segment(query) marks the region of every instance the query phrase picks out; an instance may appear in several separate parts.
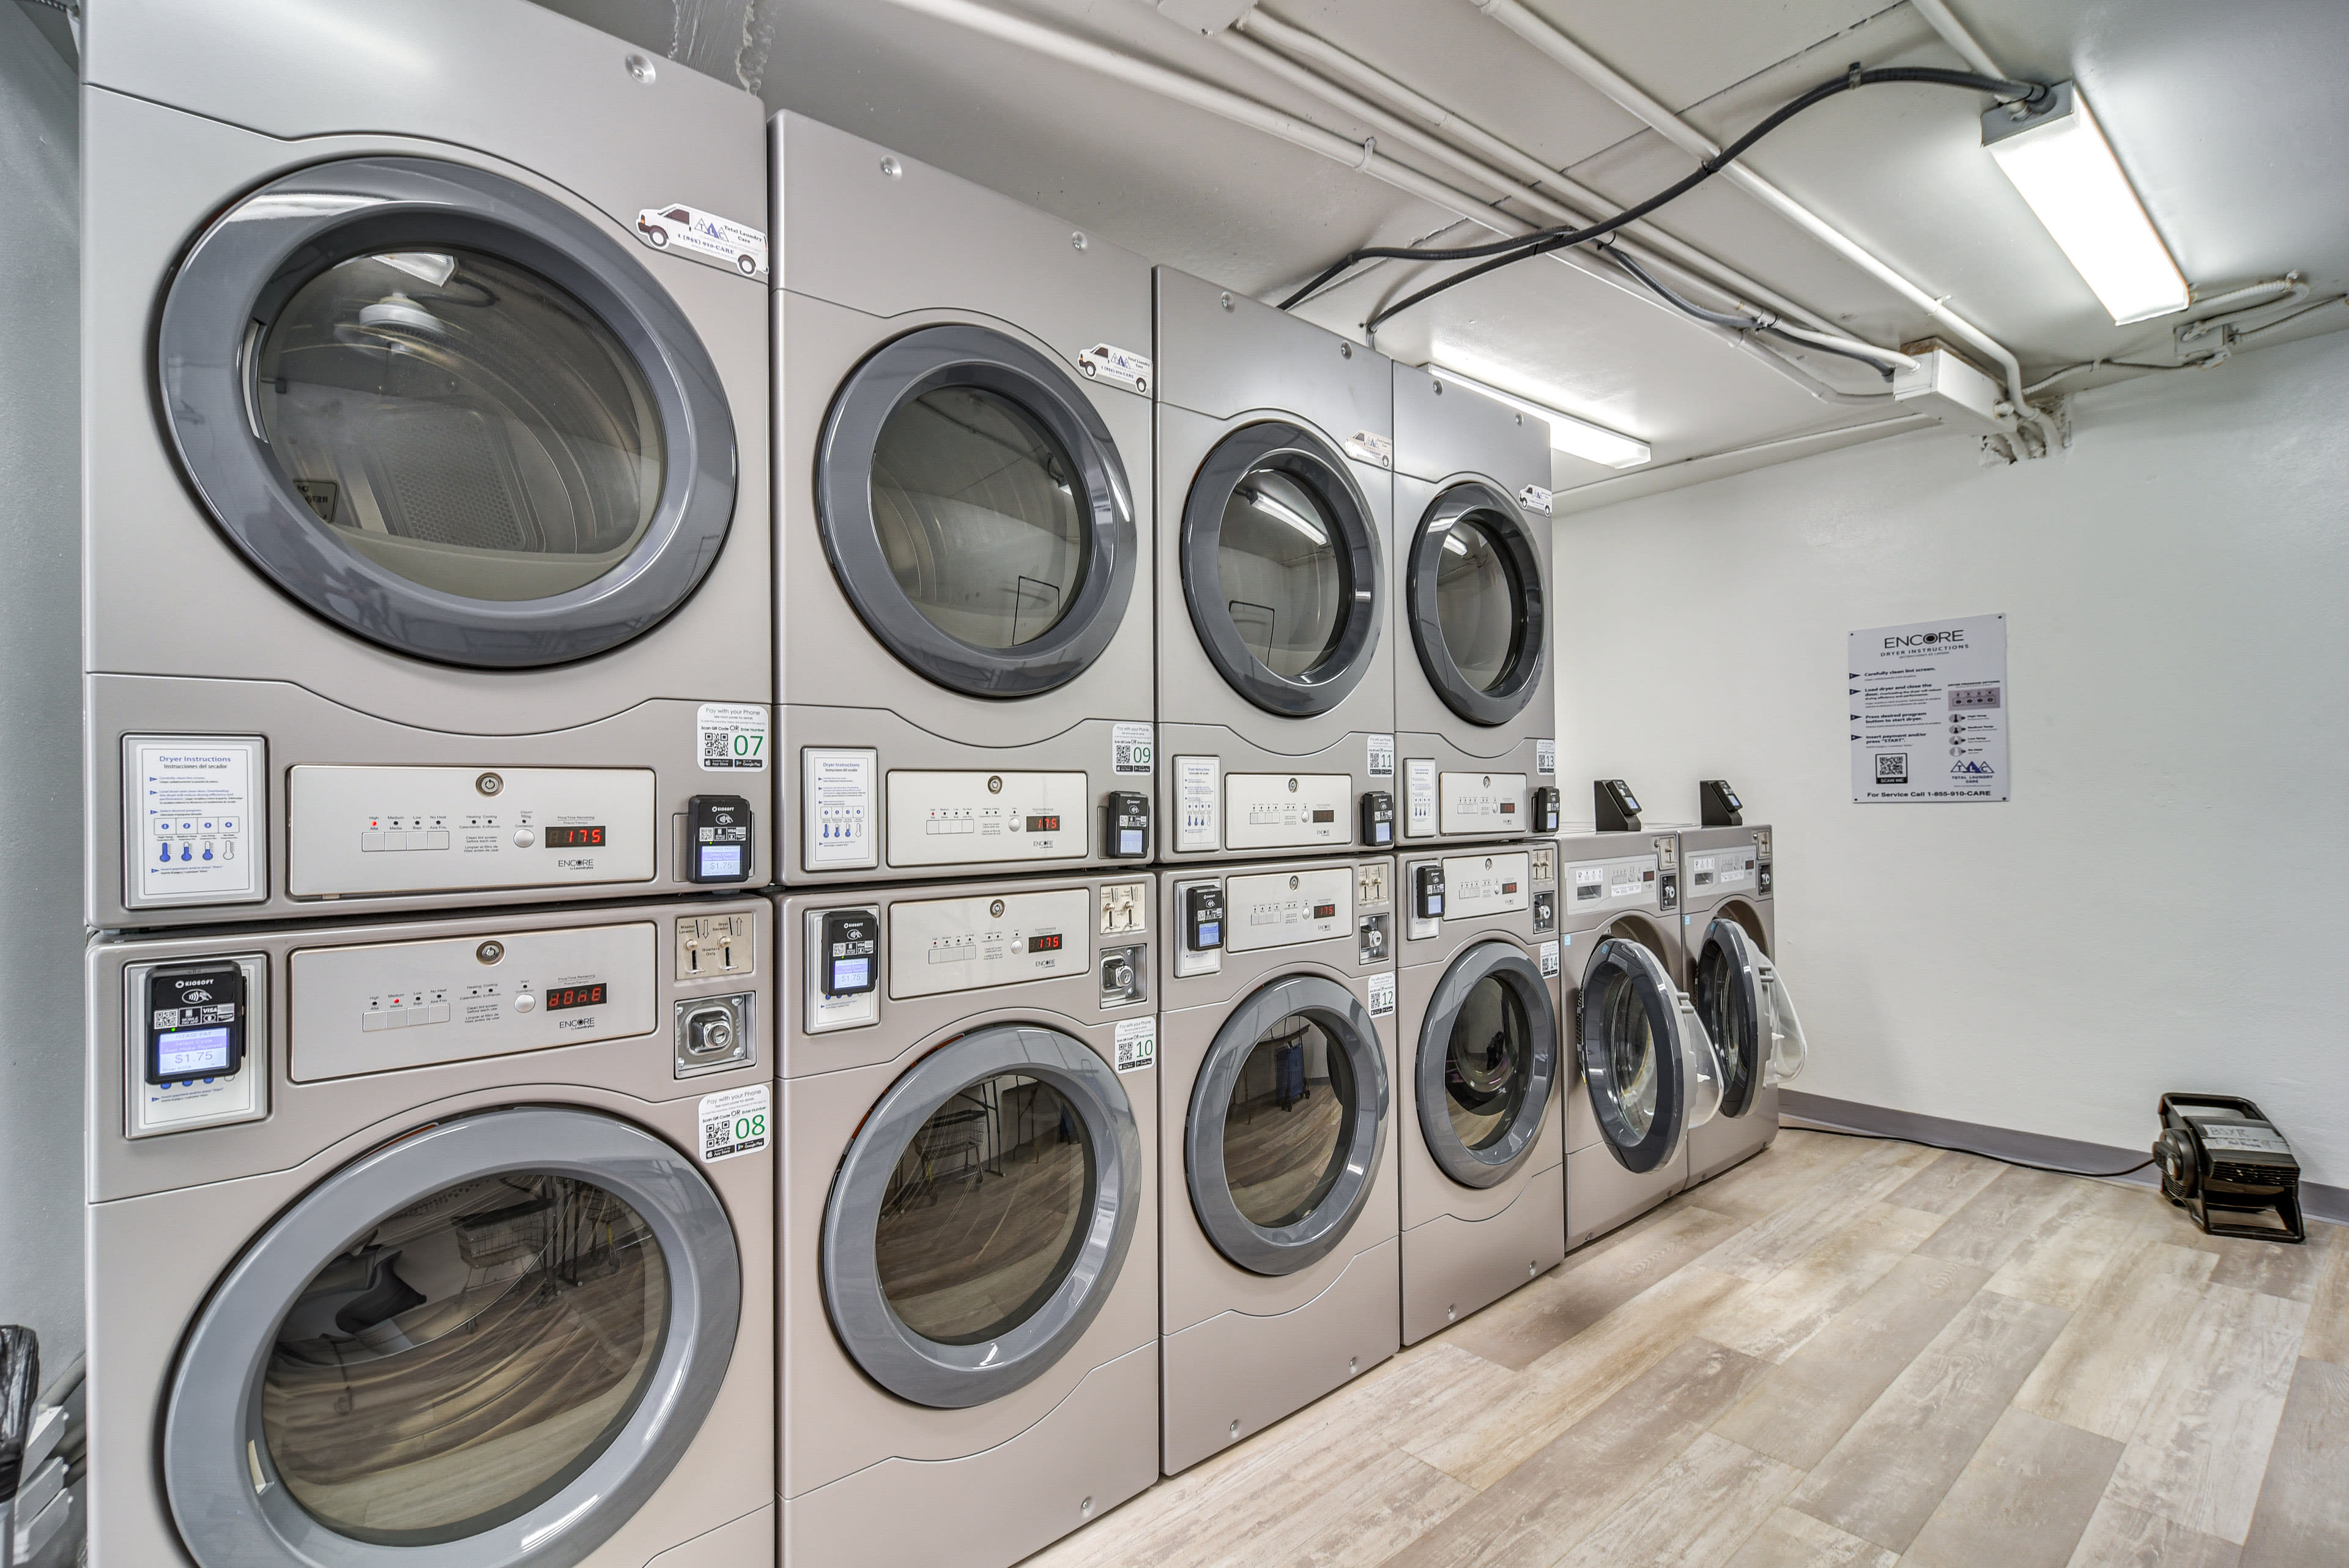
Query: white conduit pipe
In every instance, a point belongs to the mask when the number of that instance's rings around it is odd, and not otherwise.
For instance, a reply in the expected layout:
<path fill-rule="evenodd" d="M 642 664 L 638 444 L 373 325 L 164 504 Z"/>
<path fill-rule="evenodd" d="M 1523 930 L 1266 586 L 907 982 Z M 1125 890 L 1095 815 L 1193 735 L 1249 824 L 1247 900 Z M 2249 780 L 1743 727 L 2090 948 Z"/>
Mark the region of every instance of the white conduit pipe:
<path fill-rule="evenodd" d="M 1942 0 L 1910 0 L 1912 7 L 1954 51 L 1965 60 L 1969 67 L 1978 73 L 2005 80 L 2013 79 L 1994 63 L 1981 45 Z"/>
<path fill-rule="evenodd" d="M 1720 172 L 1992 358 L 2002 370 L 2013 410 L 2018 418 L 2033 418 L 2026 400 L 2018 359 L 2003 345 L 1886 264 L 1741 162 L 1732 162 Z M 1720 148 L 1670 109 L 1517 0 L 1467 0 L 1475 6 L 1599 89 L 1636 118 L 1701 161 L 1716 156 Z"/>
<path fill-rule="evenodd" d="M 1487 202 L 1379 153 L 1370 144 L 1355 142 L 1237 93 L 1174 69 L 967 0 L 888 0 L 889 4 L 990 36 L 1260 130 L 1371 177 L 1507 238 L 1527 227 L 1490 207 Z"/>

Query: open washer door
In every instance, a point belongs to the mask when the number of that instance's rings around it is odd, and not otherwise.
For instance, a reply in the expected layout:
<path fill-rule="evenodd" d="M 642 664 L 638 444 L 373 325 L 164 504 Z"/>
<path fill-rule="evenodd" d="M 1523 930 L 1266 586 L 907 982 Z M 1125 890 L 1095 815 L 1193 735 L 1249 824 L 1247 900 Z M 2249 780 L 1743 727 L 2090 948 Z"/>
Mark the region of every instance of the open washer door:
<path fill-rule="evenodd" d="M 1699 1018 L 1720 1054 L 1723 1075 L 1721 1115 L 1733 1117 L 1745 1115 L 1759 1092 L 1796 1076 L 1806 1063 L 1807 1048 L 1792 1000 L 1774 963 L 1742 922 L 1717 915 L 1709 924 L 1693 976 L 1693 1001 Z"/>
<path fill-rule="evenodd" d="M 1611 936 L 1599 943 L 1584 976 L 1579 1012 L 1581 1068 L 1586 1087 L 1606 1143 L 1619 1163 L 1636 1174 L 1658 1169 L 1679 1151 L 1689 1130 L 1710 1121 L 1721 1106 L 1723 1073 L 1718 1054 L 1689 998 L 1675 987 L 1656 954 L 1640 942 Z"/>
<path fill-rule="evenodd" d="M 167 1389 L 161 1466 L 172 1517 L 191 1556 L 205 1568 L 563 1568 L 586 1557 L 644 1503 L 670 1471 L 707 1415 L 730 1362 L 740 1314 L 740 1260 L 720 1201 L 687 1156 L 634 1126 L 582 1110 L 523 1107 L 455 1119 L 388 1144 L 331 1176 L 288 1209 L 228 1270 L 191 1327 Z"/>
<path fill-rule="evenodd" d="M 1309 1267 L 1339 1247 L 1368 1200 L 1384 1147 L 1391 1099 L 1385 1055 L 1372 1016 L 1351 991 L 1325 976 L 1291 975 L 1260 987 L 1228 1015 L 1211 1044 L 1194 1086 L 1185 1132 L 1186 1177 L 1195 1212 L 1211 1242 L 1230 1262 L 1260 1275 L 1281 1276 Z"/>
<path fill-rule="evenodd" d="M 1422 1135 L 1435 1163 L 1454 1181 L 1478 1189 L 1496 1185 L 1516 1171 L 1533 1153 L 1557 1076 L 1558 1022 L 1546 981 L 1535 962 L 1510 942 L 1486 940 L 1455 956 L 1432 996 L 1418 1042 L 1414 1087 Z"/>
<path fill-rule="evenodd" d="M 963 1408 L 996 1400 L 1040 1376 L 1077 1343 L 1105 1304 L 1129 1249 L 1145 1191 L 1139 1130 L 1131 1105 L 1110 1065 L 1074 1037 L 1039 1024 L 997 1024 L 976 1029 L 925 1056 L 885 1092 L 854 1137 L 834 1178 L 822 1232 L 822 1280 L 827 1312 L 840 1342 L 867 1376 L 900 1397 L 932 1407 Z"/>
<path fill-rule="evenodd" d="M 1520 713 L 1539 690 L 1548 639 L 1546 594 L 1539 557 L 1526 524 L 1514 503 L 1485 484 L 1471 482 L 1454 485 L 1440 493 L 1420 522 L 1405 565 L 1407 614 L 1422 670 L 1439 697 L 1457 716 L 1487 727 L 1507 723 Z"/>

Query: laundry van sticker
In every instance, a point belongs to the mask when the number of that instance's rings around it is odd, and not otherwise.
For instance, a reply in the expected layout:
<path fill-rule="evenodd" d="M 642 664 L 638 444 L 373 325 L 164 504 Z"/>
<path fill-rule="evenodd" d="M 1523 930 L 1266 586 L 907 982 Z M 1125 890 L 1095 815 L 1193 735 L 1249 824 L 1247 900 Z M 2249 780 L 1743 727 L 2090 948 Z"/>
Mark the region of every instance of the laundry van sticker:
<path fill-rule="evenodd" d="M 769 1085 L 761 1084 L 701 1096 L 698 1108 L 700 1158 L 707 1164 L 767 1150 L 771 1141 L 771 1108 Z"/>
<path fill-rule="evenodd" d="M 1149 391 L 1154 368 L 1152 359 L 1143 354 L 1105 343 L 1099 343 L 1082 351 L 1078 356 L 1079 370 L 1089 379 L 1104 380 L 1144 395 Z"/>
<path fill-rule="evenodd" d="M 1847 688 L 1852 796 L 1855 803 L 2005 802 L 2010 796 L 2005 618 L 2000 614 L 1867 629 L 1849 633 Z"/>
<path fill-rule="evenodd" d="M 757 279 L 770 276 L 767 236 L 763 232 L 701 210 L 682 204 L 640 210 L 636 225 L 641 240 L 654 249 L 673 252 Z"/>

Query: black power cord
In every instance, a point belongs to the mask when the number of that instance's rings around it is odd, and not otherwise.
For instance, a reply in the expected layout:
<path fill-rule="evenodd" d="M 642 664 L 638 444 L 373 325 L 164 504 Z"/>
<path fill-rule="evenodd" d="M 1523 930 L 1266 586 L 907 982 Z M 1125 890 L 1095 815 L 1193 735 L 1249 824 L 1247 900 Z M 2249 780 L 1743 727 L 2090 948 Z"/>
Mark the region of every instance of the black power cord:
<path fill-rule="evenodd" d="M 1381 322 L 1441 292 L 1488 272 L 1547 252 L 1593 241 L 1640 218 L 1702 184 L 1777 127 L 1825 99 L 1862 86 L 1899 82 L 1942 86 L 1991 94 L 2001 100 L 2035 109 L 2045 103 L 2053 90 L 2048 86 L 1934 67 L 1885 67 L 1868 70 L 1855 63 L 1844 75 L 1824 82 L 1771 113 L 1744 135 L 1705 161 L 1692 174 L 1643 201 L 1587 226 L 1559 225 L 1480 244 L 1451 247 L 1374 246 L 1358 248 L 1333 263 L 1282 301 L 1278 307 L 1287 311 L 1321 289 L 1360 261 L 1370 259 L 1452 261 L 1485 259 L 1375 313 L 1363 326 L 1372 333 Z"/>
<path fill-rule="evenodd" d="M 2090 1172 L 2033 1163 L 1956 1146 L 1931 1143 L 1926 1140 L 1868 1133 L 1817 1125 L 1806 1120 L 1800 1123 L 1789 1122 L 1784 1124 L 1785 1130 L 1810 1132 L 1875 1141 L 1902 1142 L 1945 1152 L 1959 1152 L 2017 1168 L 2049 1173 L 2096 1179 L 2112 1179 L 2130 1175 L 2158 1162 L 2154 1156 L 2119 1171 Z"/>

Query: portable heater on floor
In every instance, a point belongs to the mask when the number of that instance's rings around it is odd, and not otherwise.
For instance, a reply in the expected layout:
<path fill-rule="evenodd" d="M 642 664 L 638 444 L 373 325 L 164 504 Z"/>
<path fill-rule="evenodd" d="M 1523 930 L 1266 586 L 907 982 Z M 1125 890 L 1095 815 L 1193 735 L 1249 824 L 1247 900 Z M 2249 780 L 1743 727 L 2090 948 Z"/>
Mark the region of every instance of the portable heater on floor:
<path fill-rule="evenodd" d="M 2298 1193 L 2301 1169 L 2285 1137 L 2250 1099 L 2223 1096 L 2165 1094 L 2158 1106 L 2163 1127 L 2153 1147 L 2165 1197 L 2186 1210 L 2206 1234 L 2303 1243 L 2306 1235 Z M 2224 1214 L 2272 1214 L 2276 1225 L 2213 1220 L 2213 1211 Z"/>

